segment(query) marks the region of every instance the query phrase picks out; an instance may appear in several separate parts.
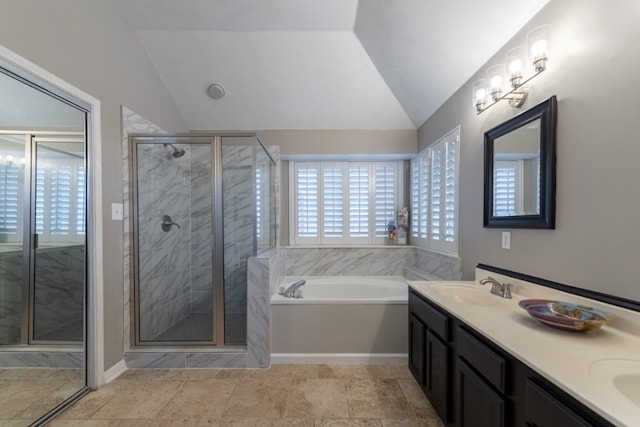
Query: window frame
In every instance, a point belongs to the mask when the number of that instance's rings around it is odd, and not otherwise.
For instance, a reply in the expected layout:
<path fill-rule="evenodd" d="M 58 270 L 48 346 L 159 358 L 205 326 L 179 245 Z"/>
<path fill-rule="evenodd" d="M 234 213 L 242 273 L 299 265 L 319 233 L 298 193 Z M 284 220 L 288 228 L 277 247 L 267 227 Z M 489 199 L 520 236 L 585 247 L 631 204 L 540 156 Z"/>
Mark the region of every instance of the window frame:
<path fill-rule="evenodd" d="M 414 243 L 420 246 L 451 254 L 457 255 L 459 238 L 458 228 L 459 220 L 459 183 L 460 161 L 460 125 L 453 129 L 413 157 L 410 164 L 410 190 L 411 200 L 410 235 Z M 436 183 L 434 179 L 435 171 L 439 169 L 438 210 L 434 210 L 434 193 L 436 189 Z M 453 157 L 453 174 L 450 169 L 451 154 L 448 150 L 452 144 L 454 148 Z M 449 194 L 447 189 L 451 184 L 453 180 L 453 195 Z M 439 156 L 439 168 L 435 168 L 435 159 Z M 453 219 L 449 214 L 451 207 Z M 433 224 L 437 220 L 439 224 Z"/>
<path fill-rule="evenodd" d="M 397 222 L 397 210 L 403 206 L 404 200 L 404 160 L 382 161 L 378 160 L 370 161 L 335 160 L 327 161 L 298 161 L 290 160 L 289 165 L 289 195 L 290 199 L 289 208 L 289 242 L 291 246 L 347 246 L 384 245 L 388 234 L 383 234 L 376 230 L 376 172 L 380 166 L 393 166 L 395 183 L 394 187 L 395 201 L 392 217 Z M 298 236 L 299 205 L 298 200 L 298 172 L 302 167 L 315 168 L 317 172 L 316 177 L 317 186 L 316 191 L 316 226 L 316 236 Z M 366 236 L 351 236 L 349 215 L 350 209 L 350 171 L 363 167 L 367 169 L 367 189 L 368 197 L 366 206 L 368 219 Z M 326 236 L 325 229 L 325 171 L 331 169 L 342 169 L 342 235 Z"/>

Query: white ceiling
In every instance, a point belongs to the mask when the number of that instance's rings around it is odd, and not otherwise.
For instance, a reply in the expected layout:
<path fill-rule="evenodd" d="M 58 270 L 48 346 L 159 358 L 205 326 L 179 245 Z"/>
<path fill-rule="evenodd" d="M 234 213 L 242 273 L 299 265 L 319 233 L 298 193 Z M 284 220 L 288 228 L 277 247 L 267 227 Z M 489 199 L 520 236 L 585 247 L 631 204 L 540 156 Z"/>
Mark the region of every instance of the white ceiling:
<path fill-rule="evenodd" d="M 188 127 L 195 130 L 320 129 L 416 129 L 467 80 L 549 0 L 519 0 L 515 8 L 512 0 L 266 0 L 111 0 L 136 31 L 183 116 Z M 226 95 L 221 101 L 209 98 L 205 90 L 214 81 L 225 87 Z"/>

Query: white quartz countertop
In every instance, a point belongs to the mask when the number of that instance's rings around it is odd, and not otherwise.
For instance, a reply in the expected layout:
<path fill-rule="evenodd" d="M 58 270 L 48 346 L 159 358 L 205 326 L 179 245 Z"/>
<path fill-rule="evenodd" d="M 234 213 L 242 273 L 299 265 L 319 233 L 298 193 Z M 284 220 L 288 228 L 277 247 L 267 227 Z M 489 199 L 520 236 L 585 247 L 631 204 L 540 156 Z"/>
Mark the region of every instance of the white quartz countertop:
<path fill-rule="evenodd" d="M 640 382 L 640 313 L 537 285 L 489 273 L 502 282 L 513 283 L 511 300 L 490 294 L 491 285 L 482 286 L 477 282 L 469 281 L 465 282 L 409 281 L 409 287 L 446 310 L 545 377 L 589 408 L 617 426 L 640 427 L 640 388 L 634 399 L 636 403 L 615 388 L 615 377 L 621 375 L 637 375 Z M 587 332 L 567 332 L 544 325 L 528 315 L 518 304 L 520 300 L 530 298 L 550 299 L 573 302 L 604 310 L 616 316 L 615 321 L 598 329 Z M 496 298 L 496 304 L 489 306 L 477 305 L 443 296 L 436 288 L 455 284 L 474 286 Z M 600 369 L 611 364 L 614 369 Z"/>

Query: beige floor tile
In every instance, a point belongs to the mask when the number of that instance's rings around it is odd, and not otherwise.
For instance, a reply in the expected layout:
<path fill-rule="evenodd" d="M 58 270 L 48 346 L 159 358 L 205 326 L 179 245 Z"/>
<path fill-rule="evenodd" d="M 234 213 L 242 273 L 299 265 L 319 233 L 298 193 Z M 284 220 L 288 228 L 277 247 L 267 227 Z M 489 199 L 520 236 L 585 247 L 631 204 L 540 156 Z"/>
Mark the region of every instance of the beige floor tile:
<path fill-rule="evenodd" d="M 380 420 L 374 419 L 316 419 L 314 427 L 381 427 L 381 423 Z"/>
<path fill-rule="evenodd" d="M 382 419 L 381 422 L 383 427 L 444 427 L 444 426 L 439 419 Z"/>
<path fill-rule="evenodd" d="M 314 427 L 313 420 L 311 419 L 297 419 L 289 418 L 271 419 L 261 418 L 251 419 L 244 418 L 240 419 L 219 419 L 219 427 Z"/>
<path fill-rule="evenodd" d="M 413 418 L 413 414 L 405 397 L 396 380 L 381 379 L 383 380 L 352 380 L 347 390 L 347 395 L 351 417 L 356 418 Z"/>
<path fill-rule="evenodd" d="M 127 386 L 122 388 L 120 392 L 107 402 L 91 416 L 92 419 L 140 419 L 155 418 L 162 409 L 169 401 L 177 391 L 183 382 L 179 380 L 152 381 L 134 380 L 123 380 L 121 382 L 128 382 Z"/>
<path fill-rule="evenodd" d="M 239 382 L 235 388 L 222 415 L 223 418 L 254 418 L 258 417 L 267 418 L 274 418 L 283 417 L 292 382 L 291 379 L 272 378 L 258 379 L 249 378 Z"/>
<path fill-rule="evenodd" d="M 217 419 L 186 418 L 181 419 L 172 419 L 154 420 L 156 427 L 219 427 L 219 420 Z"/>
<path fill-rule="evenodd" d="M 40 402 L 56 390 L 56 384 L 51 382 L 46 379 L 41 380 L 29 379 L 27 380 L 12 380 L 0 381 L 0 419 L 8 419 L 15 418 L 29 407 Z M 38 413 L 33 419 L 37 418 L 44 413 Z"/>
<path fill-rule="evenodd" d="M 98 410 L 123 390 L 131 385 L 133 381 L 121 380 L 116 380 L 99 389 L 91 392 L 86 395 L 57 417 L 57 419 L 88 419 Z"/>
<path fill-rule="evenodd" d="M 285 416 L 296 418 L 349 418 L 349 409 L 347 401 L 346 390 L 349 383 L 348 380 L 334 379 L 304 379 L 293 381 L 286 406 Z"/>
<path fill-rule="evenodd" d="M 30 379 L 37 380 L 41 380 L 50 376 L 56 373 L 57 369 L 43 368 L 17 368 L 13 369 L 4 369 L 0 370 L 0 380 L 26 380 Z"/>
<path fill-rule="evenodd" d="M 383 364 L 379 365 L 368 365 L 367 370 L 373 378 L 398 379 L 406 379 L 413 378 L 410 371 L 406 365 L 394 364 Z"/>
<path fill-rule="evenodd" d="M 411 409 L 416 418 L 422 418 L 430 420 L 439 420 L 438 415 L 433 407 L 418 384 L 414 379 L 400 379 L 398 382 Z"/>
<path fill-rule="evenodd" d="M 227 404 L 230 397 L 239 380 L 235 379 L 209 379 L 205 380 L 186 380 L 170 400 L 159 413 L 158 418 L 195 418 L 212 419 L 220 417 Z"/>
<path fill-rule="evenodd" d="M 244 378 L 257 379 L 266 378 L 271 375 L 271 369 L 221 369 L 215 378 Z"/>
<path fill-rule="evenodd" d="M 356 364 L 338 364 L 334 365 L 320 365 L 319 370 L 319 378 L 334 378 L 355 379 L 359 378 L 363 379 L 372 378 L 372 376 L 368 369 L 368 366 Z"/>
<path fill-rule="evenodd" d="M 276 364 L 271 366 L 271 371 L 270 376 L 273 377 L 287 378 L 302 379 L 314 379 L 319 378 L 320 372 L 320 365 L 294 364 Z"/>

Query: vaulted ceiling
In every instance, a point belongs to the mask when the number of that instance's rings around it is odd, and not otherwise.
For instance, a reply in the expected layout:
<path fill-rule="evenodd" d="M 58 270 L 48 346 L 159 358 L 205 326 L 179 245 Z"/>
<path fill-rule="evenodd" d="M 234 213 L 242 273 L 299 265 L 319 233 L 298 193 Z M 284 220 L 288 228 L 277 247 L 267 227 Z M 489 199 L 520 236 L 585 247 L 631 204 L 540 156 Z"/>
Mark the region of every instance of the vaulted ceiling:
<path fill-rule="evenodd" d="M 321 129 L 416 129 L 467 80 L 549 0 L 425 0 L 111 0 L 135 30 L 189 127 L 194 130 Z M 214 100 L 206 94 L 211 83 L 222 84 L 226 93 L 222 99 Z"/>

